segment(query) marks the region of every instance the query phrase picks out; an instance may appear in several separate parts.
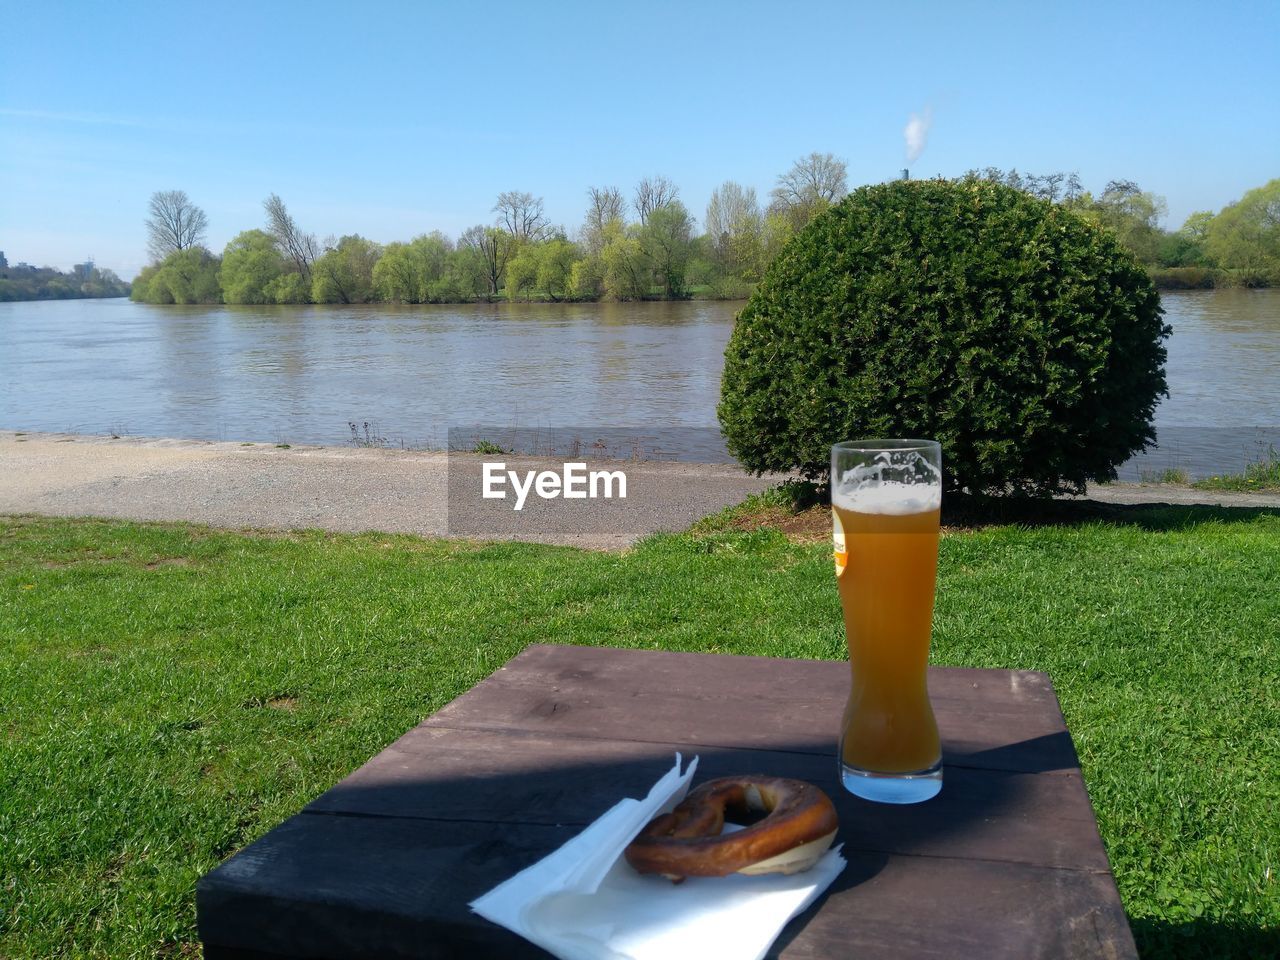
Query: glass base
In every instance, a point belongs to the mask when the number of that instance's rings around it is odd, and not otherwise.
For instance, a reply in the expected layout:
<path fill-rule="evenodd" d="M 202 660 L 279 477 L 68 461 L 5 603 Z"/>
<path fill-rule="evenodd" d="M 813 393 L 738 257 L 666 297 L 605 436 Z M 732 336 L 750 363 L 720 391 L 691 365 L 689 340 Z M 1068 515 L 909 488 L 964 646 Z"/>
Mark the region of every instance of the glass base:
<path fill-rule="evenodd" d="M 847 790 L 857 796 L 875 802 L 899 804 L 908 804 L 926 801 L 937 795 L 942 787 L 943 767 L 940 759 L 935 766 L 926 770 L 900 774 L 869 771 L 840 763 L 841 782 Z"/>

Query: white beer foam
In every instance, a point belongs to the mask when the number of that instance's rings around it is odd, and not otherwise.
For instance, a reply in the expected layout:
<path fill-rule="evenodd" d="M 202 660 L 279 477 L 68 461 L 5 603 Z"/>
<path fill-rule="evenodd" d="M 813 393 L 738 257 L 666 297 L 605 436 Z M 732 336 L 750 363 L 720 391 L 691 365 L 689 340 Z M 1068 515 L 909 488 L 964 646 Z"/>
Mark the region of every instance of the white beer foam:
<path fill-rule="evenodd" d="M 838 491 L 833 496 L 833 502 L 842 509 L 853 512 L 883 515 L 907 515 L 938 510 L 941 504 L 941 486 L 932 484 L 909 484 L 891 481 L 873 485 L 865 485 L 855 489 Z"/>

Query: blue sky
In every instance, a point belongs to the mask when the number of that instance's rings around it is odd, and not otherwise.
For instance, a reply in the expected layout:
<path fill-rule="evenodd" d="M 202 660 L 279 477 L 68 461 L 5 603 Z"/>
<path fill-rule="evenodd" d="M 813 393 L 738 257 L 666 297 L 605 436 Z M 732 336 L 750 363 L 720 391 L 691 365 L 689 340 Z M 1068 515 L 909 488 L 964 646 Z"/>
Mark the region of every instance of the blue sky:
<path fill-rule="evenodd" d="M 912 173 L 954 175 L 986 164 L 1040 172 L 1075 169 L 1091 190 L 1123 177 L 1166 197 L 1172 227 L 1195 209 L 1217 209 L 1280 174 L 1280 3 L 774 3 L 285 3 L 0 2 L 0 57 L 0 248 L 11 259 L 65 267 L 90 255 L 129 278 L 145 261 L 144 210 L 152 190 L 183 188 L 210 216 L 209 245 L 217 251 L 238 231 L 262 224 L 261 199 L 278 191 L 302 226 L 321 235 L 357 232 L 382 242 L 487 222 L 497 193 L 516 188 L 544 197 L 551 219 L 572 229 L 581 221 L 587 185 L 617 184 L 629 194 L 638 178 L 661 173 L 676 181 L 689 208 L 700 220 L 712 189 L 727 178 L 755 187 L 764 201 L 778 174 L 811 150 L 847 159 L 851 186 L 890 178 L 905 164 L 903 129 L 911 114 L 931 110 L 933 128 Z"/>

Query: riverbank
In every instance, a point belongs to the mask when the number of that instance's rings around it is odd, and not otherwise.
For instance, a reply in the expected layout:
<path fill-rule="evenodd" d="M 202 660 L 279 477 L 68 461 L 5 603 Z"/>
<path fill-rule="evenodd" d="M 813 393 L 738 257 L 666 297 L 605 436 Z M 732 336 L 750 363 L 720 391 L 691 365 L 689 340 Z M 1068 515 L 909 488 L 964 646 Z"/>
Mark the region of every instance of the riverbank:
<path fill-rule="evenodd" d="M 738 504 L 775 484 L 779 478 L 755 478 L 730 465 L 622 461 L 630 485 L 626 500 L 543 503 L 531 500 L 529 510 L 503 512 L 495 524 L 478 499 L 484 462 L 503 461 L 513 470 L 550 469 L 557 465 L 541 459 L 376 448 L 310 446 L 0 431 L 0 513 L 161 521 L 185 521 L 232 529 L 318 529 L 333 532 L 381 532 L 538 542 L 601 549 L 624 549 L 646 534 L 684 530 L 701 518 Z M 1117 483 L 1091 486 L 1084 499 L 1105 505 L 1167 504 L 1280 509 L 1280 493 L 1209 491 L 1182 485 Z M 805 526 L 824 527 L 829 522 L 824 513 Z M 451 461 L 454 497 L 450 499 Z"/>
<path fill-rule="evenodd" d="M 233 529 L 316 529 L 334 532 L 380 532 L 527 541 L 601 549 L 620 549 L 651 533 L 685 529 L 701 517 L 737 503 L 777 481 L 749 476 L 735 466 L 691 463 L 608 461 L 625 469 L 629 489 L 625 499 L 589 499 L 544 503 L 533 497 L 522 511 L 508 510 L 496 517 L 479 498 L 485 462 L 502 462 L 521 473 L 557 468 L 560 464 L 536 458 L 400 450 L 371 447 L 341 447 L 0 431 L 0 513 L 192 522 Z"/>

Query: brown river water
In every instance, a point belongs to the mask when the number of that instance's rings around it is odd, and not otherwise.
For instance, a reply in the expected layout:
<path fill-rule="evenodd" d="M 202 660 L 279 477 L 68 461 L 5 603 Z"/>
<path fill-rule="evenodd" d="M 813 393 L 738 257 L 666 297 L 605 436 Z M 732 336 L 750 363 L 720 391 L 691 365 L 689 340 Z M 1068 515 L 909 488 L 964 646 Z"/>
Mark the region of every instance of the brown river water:
<path fill-rule="evenodd" d="M 450 444 L 450 427 L 480 424 L 526 431 L 630 428 L 689 459 L 716 459 L 714 426 L 723 351 L 739 304 L 717 302 L 329 307 L 175 307 L 106 300 L 0 303 L 0 428 L 304 444 L 383 443 L 396 446 L 443 448 Z M 1181 467 L 1195 475 L 1238 469 L 1280 441 L 1280 289 L 1165 292 L 1166 320 L 1173 326 L 1167 370 L 1171 396 L 1156 411 L 1161 449 L 1122 469 L 1121 479 L 1138 479 L 1141 470 Z"/>

